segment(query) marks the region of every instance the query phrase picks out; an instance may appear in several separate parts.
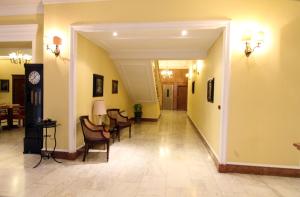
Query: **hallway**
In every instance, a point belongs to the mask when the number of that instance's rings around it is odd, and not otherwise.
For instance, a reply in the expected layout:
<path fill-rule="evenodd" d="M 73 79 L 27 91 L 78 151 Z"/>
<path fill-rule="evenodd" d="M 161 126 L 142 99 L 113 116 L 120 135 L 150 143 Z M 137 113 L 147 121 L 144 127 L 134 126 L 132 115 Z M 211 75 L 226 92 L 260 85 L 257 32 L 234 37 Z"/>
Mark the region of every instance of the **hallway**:
<path fill-rule="evenodd" d="M 171 111 L 163 111 L 160 120 L 156 122 L 145 122 L 134 125 L 132 138 L 128 139 L 128 131 L 122 131 L 121 141 L 112 144 L 109 163 L 105 163 L 105 153 L 90 153 L 87 158 L 87 162 L 83 163 L 81 155 L 76 161 L 64 161 L 61 165 L 50 160 L 44 160 L 38 168 L 31 169 L 40 157 L 36 155 L 24 155 L 20 152 L 16 154 L 16 150 L 22 151 L 23 144 L 21 139 L 23 135 L 10 135 L 0 132 L 0 196 L 68 196 L 139 197 L 173 197 L 226 196 L 231 197 L 258 196 L 262 197 L 283 196 L 291 197 L 300 195 L 300 179 L 279 177 L 246 175 L 240 174 L 218 174 L 212 160 L 207 152 L 198 135 L 189 121 L 185 112 Z"/>

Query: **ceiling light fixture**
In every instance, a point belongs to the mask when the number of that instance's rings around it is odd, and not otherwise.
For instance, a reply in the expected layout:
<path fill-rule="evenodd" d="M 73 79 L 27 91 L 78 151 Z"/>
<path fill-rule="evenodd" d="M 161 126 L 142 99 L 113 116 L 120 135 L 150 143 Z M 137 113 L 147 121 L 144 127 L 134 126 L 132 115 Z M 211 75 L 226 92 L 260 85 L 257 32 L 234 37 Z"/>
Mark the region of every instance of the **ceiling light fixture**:
<path fill-rule="evenodd" d="M 113 36 L 115 37 L 119 35 L 118 34 L 117 32 L 113 32 Z"/>
<path fill-rule="evenodd" d="M 18 52 L 13 52 L 9 54 L 10 61 L 15 64 L 29 63 L 32 59 L 32 56 L 27 54 L 24 54 L 20 51 L 16 51 Z"/>
<path fill-rule="evenodd" d="M 182 30 L 181 33 L 182 36 L 186 36 L 188 34 L 187 30 Z"/>
<path fill-rule="evenodd" d="M 166 69 L 167 70 L 162 70 L 161 73 L 162 77 L 165 78 L 172 78 L 173 76 L 173 71 L 172 70 Z"/>

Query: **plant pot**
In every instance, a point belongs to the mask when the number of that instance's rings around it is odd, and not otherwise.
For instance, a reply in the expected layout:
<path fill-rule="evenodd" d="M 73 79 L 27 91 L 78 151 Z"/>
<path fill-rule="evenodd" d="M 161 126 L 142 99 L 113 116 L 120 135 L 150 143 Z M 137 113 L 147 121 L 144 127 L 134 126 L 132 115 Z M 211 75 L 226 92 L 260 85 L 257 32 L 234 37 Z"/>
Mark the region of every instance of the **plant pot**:
<path fill-rule="evenodd" d="M 142 113 L 143 112 L 134 112 L 135 116 L 135 122 L 140 122 L 141 121 Z"/>

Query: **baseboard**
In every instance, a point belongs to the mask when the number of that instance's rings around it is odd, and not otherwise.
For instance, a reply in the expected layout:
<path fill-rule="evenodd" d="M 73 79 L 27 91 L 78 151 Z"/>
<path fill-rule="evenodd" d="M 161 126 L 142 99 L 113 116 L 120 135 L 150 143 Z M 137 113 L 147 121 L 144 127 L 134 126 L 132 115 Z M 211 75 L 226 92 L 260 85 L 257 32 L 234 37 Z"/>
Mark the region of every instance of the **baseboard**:
<path fill-rule="evenodd" d="M 156 122 L 160 119 L 158 118 L 141 118 L 141 121 L 148 122 Z M 136 121 L 134 120 L 136 119 L 132 118 L 129 120 Z"/>
<path fill-rule="evenodd" d="M 275 176 L 294 177 L 300 177 L 300 169 L 284 168 L 273 167 L 253 166 L 244 165 L 228 164 L 219 164 L 218 169 L 219 172 L 222 173 L 236 173 L 249 174 L 264 175 Z"/>
<path fill-rule="evenodd" d="M 238 173 L 245 174 L 266 175 L 273 176 L 294 177 L 300 177 L 300 169 L 296 168 L 289 168 L 284 166 L 280 167 L 263 165 L 257 165 L 237 164 L 233 163 L 221 164 L 209 145 L 199 130 L 189 116 L 188 117 L 188 118 L 195 129 L 199 135 L 200 138 L 214 162 L 219 173 Z"/>
<path fill-rule="evenodd" d="M 73 153 L 70 153 L 66 151 L 62 150 L 58 150 L 54 151 L 54 153 L 53 154 L 55 158 L 59 159 L 72 160 L 76 160 L 81 153 L 83 153 L 83 147 L 82 147 L 78 149 L 77 150 L 77 151 Z M 43 149 L 42 152 L 44 151 Z"/>
<path fill-rule="evenodd" d="M 143 118 L 140 120 L 147 122 L 157 122 L 158 120 L 158 118 Z"/>

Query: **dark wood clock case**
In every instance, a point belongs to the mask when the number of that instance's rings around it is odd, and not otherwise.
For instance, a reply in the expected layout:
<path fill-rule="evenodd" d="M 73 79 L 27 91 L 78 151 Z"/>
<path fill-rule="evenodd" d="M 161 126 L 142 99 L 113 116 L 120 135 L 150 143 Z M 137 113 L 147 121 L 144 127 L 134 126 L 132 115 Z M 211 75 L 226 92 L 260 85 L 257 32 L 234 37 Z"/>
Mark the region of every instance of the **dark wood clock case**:
<path fill-rule="evenodd" d="M 25 126 L 24 149 L 24 153 L 33 153 L 40 154 L 41 150 L 43 146 L 43 128 L 40 127 L 35 123 L 43 121 L 43 64 L 24 64 L 25 70 L 25 104 L 24 102 L 25 108 Z M 33 71 L 38 72 L 39 76 L 39 81 L 34 84 L 30 82 L 29 77 Z"/>

